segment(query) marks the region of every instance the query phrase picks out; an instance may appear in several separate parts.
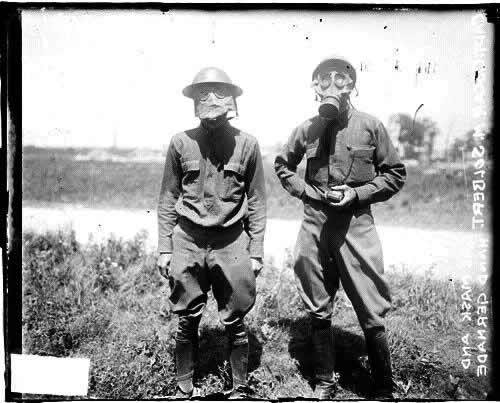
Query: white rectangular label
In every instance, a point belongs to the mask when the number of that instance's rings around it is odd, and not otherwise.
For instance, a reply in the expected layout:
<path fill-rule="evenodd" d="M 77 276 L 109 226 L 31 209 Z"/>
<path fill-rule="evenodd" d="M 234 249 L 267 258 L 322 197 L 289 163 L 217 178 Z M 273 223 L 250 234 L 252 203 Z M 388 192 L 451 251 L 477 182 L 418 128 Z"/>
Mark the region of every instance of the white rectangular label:
<path fill-rule="evenodd" d="M 63 358 L 22 354 L 11 354 L 11 388 L 12 392 L 37 394 L 48 394 L 55 395 L 76 396 L 87 395 L 88 391 L 88 378 L 89 374 L 90 360 L 85 358 Z"/>

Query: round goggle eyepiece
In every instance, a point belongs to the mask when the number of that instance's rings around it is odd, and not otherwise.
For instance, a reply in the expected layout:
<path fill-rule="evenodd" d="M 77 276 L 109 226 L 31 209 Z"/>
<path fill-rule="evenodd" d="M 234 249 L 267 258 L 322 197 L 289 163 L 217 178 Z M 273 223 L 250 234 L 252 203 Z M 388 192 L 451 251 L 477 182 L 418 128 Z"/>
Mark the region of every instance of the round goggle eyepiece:
<path fill-rule="evenodd" d="M 222 86 L 216 86 L 212 87 L 206 87 L 199 90 L 197 92 L 195 96 L 201 101 L 205 101 L 209 98 L 210 94 L 214 94 L 216 98 L 221 99 L 226 98 L 224 97 L 230 96 L 230 91 L 226 88 Z"/>
<path fill-rule="evenodd" d="M 319 77 L 319 84 L 321 88 L 322 89 L 324 90 L 331 86 L 332 81 L 331 74 L 329 73 L 324 73 L 326 74 L 321 74 Z"/>
<path fill-rule="evenodd" d="M 348 82 L 348 77 L 345 75 L 341 73 L 336 73 L 333 80 L 335 85 L 339 88 L 342 88 L 346 86 Z"/>

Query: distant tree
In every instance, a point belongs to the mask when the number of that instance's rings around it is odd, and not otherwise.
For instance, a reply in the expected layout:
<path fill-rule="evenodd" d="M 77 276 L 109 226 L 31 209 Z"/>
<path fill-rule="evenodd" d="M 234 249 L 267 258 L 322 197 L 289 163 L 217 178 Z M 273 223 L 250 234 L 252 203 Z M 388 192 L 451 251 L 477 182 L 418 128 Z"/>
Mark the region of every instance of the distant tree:
<path fill-rule="evenodd" d="M 405 158 L 424 159 L 429 160 L 432 155 L 435 136 L 439 134 L 439 129 L 436 122 L 429 118 L 419 119 L 413 120 L 413 117 L 405 113 L 395 113 L 389 119 L 389 127 L 393 129 L 391 135 L 394 141 L 400 143 L 403 149 L 403 154 Z"/>
<path fill-rule="evenodd" d="M 448 158 L 452 161 L 456 161 L 462 158 L 462 149 L 465 154 L 466 145 L 465 147 L 466 142 L 464 138 L 455 138 L 448 151 Z"/>
<path fill-rule="evenodd" d="M 422 124 L 418 121 L 414 122 L 412 117 L 408 114 L 402 113 L 397 113 L 390 118 L 399 121 L 400 129 L 399 140 L 401 143 L 413 146 L 420 146 L 422 142 L 424 129 Z"/>
<path fill-rule="evenodd" d="M 462 149 L 466 158 L 471 153 L 473 149 L 476 144 L 474 137 L 474 130 L 472 129 L 466 132 L 464 136 L 456 138 L 448 150 L 450 159 L 454 161 L 462 159 Z M 493 158 L 493 151 L 492 136 L 491 131 L 487 131 L 483 140 L 482 143 L 486 149 L 486 156 L 489 160 Z"/>

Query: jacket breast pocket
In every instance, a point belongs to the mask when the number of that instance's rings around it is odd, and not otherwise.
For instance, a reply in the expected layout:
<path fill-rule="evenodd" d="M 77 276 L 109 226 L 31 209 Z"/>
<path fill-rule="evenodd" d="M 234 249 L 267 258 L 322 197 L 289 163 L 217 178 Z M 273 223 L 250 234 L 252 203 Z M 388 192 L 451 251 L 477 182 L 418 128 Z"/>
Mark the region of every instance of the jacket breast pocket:
<path fill-rule="evenodd" d="M 181 162 L 182 172 L 182 186 L 185 194 L 190 195 L 197 194 L 199 193 L 200 179 L 200 164 L 199 160 L 187 160 Z"/>
<path fill-rule="evenodd" d="M 230 162 L 224 165 L 224 169 L 221 192 L 221 198 L 226 199 L 239 199 L 243 195 L 244 191 L 244 181 L 245 169 L 243 165 L 239 163 Z"/>
<path fill-rule="evenodd" d="M 308 146 L 306 150 L 307 165 L 306 170 L 306 178 L 310 182 L 320 185 L 326 185 L 328 181 L 328 162 L 326 158 L 322 155 L 320 147 L 317 146 L 317 144 L 313 144 Z"/>
<path fill-rule="evenodd" d="M 359 183 L 371 181 L 376 175 L 375 171 L 374 160 L 375 147 L 371 146 L 349 146 L 350 150 L 351 160 L 352 165 L 348 177 L 348 182 L 353 183 Z"/>

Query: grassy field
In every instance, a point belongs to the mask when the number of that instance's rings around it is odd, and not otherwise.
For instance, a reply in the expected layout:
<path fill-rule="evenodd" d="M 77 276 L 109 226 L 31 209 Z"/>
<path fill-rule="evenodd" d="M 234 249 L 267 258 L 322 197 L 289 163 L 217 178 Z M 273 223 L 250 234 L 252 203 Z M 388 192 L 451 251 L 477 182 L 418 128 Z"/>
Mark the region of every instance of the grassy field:
<path fill-rule="evenodd" d="M 168 286 L 156 271 L 154 255 L 144 254 L 144 236 L 140 234 L 132 241 L 109 240 L 106 245 L 78 244 L 72 234 L 52 233 L 41 235 L 24 233 L 23 295 L 23 339 L 24 353 L 91 358 L 90 390 L 87 398 L 112 399 L 147 399 L 172 395 L 175 387 L 173 351 L 176 320 L 168 305 Z M 393 308 L 387 318 L 398 399 L 468 399 L 484 399 L 489 388 L 487 378 L 475 376 L 475 370 L 463 371 L 460 361 L 463 334 L 470 332 L 475 347 L 475 327 L 460 321 L 461 284 L 412 275 L 410 264 L 408 271 L 388 276 L 393 293 Z M 311 397 L 311 364 L 307 352 L 311 342 L 308 322 L 292 280 L 290 264 L 282 268 L 266 267 L 258 280 L 258 296 L 256 305 L 247 318 L 250 342 L 250 384 L 257 397 L 273 399 L 281 397 Z M 338 399 L 365 398 L 370 381 L 363 338 L 353 310 L 343 291 L 337 295 L 334 321 L 338 359 L 337 368 L 341 375 L 342 390 Z M 201 354 L 196 373 L 195 383 L 201 395 L 219 400 L 222 390 L 230 388 L 227 347 L 214 302 L 211 298 L 201 325 Z M 471 292 L 477 297 L 480 291 L 476 286 Z"/>
<path fill-rule="evenodd" d="M 76 161 L 71 158 L 76 154 L 76 150 L 39 149 L 31 147 L 25 150 L 23 158 L 23 200 L 26 205 L 35 205 L 55 203 L 75 203 L 90 207 L 156 209 L 163 168 L 162 162 L 140 163 L 134 162 L 88 161 Z M 472 172 L 468 171 L 464 180 L 463 171 L 454 168 L 436 170 L 431 173 L 415 167 L 408 169 L 408 179 L 402 191 L 386 203 L 382 203 L 373 206 L 376 220 L 380 223 L 392 225 L 404 225 L 429 228 L 469 230 L 471 226 L 472 208 L 471 180 Z M 264 165 L 267 195 L 268 217 L 298 219 L 302 217 L 302 206 L 299 200 L 291 197 L 284 191 L 274 172 L 272 155 L 264 160 Z M 490 209 L 485 209 L 487 223 Z"/>

